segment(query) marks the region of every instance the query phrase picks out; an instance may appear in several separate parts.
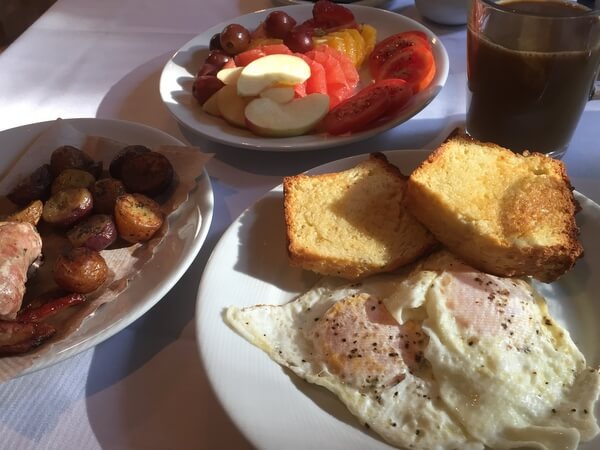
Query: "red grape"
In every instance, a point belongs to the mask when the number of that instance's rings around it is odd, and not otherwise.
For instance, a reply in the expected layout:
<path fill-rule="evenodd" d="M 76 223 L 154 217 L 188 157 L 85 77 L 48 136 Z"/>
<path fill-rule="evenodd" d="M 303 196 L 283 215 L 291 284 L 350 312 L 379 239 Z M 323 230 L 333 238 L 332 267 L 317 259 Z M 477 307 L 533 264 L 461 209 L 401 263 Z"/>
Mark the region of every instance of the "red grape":
<path fill-rule="evenodd" d="M 231 24 L 226 26 L 220 34 L 220 42 L 224 51 L 230 55 L 235 55 L 244 51 L 247 50 L 250 44 L 251 38 L 249 31 L 244 27 L 238 24 Z"/>
<path fill-rule="evenodd" d="M 220 33 L 215 33 L 211 38 L 209 44 L 209 50 L 222 50 L 222 49 L 220 41 Z"/>
<path fill-rule="evenodd" d="M 219 69 L 223 67 L 231 58 L 230 56 L 219 50 L 216 50 L 209 53 L 208 57 L 206 59 L 205 63 L 213 65 L 219 68 Z"/>
<path fill-rule="evenodd" d="M 224 83 L 215 76 L 207 75 L 195 77 L 196 78 L 192 87 L 192 91 L 193 95 L 196 99 L 201 105 L 216 92 L 224 86 Z"/>
<path fill-rule="evenodd" d="M 296 24 L 295 20 L 285 12 L 276 10 L 270 13 L 266 18 L 265 22 L 266 30 L 269 36 L 269 37 L 282 39 L 293 29 Z"/>
<path fill-rule="evenodd" d="M 284 43 L 292 52 L 305 53 L 313 49 L 312 34 L 304 29 L 296 28 L 291 31 L 286 35 L 284 39 Z"/>
<path fill-rule="evenodd" d="M 198 77 L 206 75 L 216 75 L 220 69 L 220 67 L 218 67 L 212 64 L 207 64 L 205 63 L 200 69 L 197 74 L 196 76 Z"/>

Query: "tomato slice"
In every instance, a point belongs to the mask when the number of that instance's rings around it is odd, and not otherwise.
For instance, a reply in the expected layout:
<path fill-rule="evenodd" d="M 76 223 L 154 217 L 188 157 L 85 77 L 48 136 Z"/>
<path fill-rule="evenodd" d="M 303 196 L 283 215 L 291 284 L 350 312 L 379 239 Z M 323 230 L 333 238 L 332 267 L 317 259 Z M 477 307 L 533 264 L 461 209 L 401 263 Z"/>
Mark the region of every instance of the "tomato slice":
<path fill-rule="evenodd" d="M 372 78 L 379 79 L 379 73 L 382 67 L 396 51 L 416 45 L 422 45 L 431 50 L 431 45 L 425 33 L 420 31 L 409 31 L 400 33 L 390 36 L 377 44 L 369 56 L 369 68 Z"/>
<path fill-rule="evenodd" d="M 412 95 L 412 89 L 405 81 L 398 79 L 388 79 L 379 81 L 363 89 L 353 96 L 340 103 L 327 114 L 323 120 L 323 127 L 329 134 L 336 135 L 363 130 L 375 123 L 380 119 L 396 111 L 406 104 Z"/>
<path fill-rule="evenodd" d="M 321 28 L 327 31 L 332 31 L 343 28 L 355 28 L 358 26 L 355 19 L 354 15 L 351 10 L 341 5 L 332 2 L 328 0 L 318 0 L 313 7 L 313 16 L 315 28 Z"/>
<path fill-rule="evenodd" d="M 378 79 L 401 79 L 406 81 L 412 88 L 414 93 L 418 92 L 426 87 L 431 81 L 435 72 L 435 65 L 432 52 L 424 46 L 420 45 L 415 45 L 396 51 L 385 64 L 380 69 Z"/>

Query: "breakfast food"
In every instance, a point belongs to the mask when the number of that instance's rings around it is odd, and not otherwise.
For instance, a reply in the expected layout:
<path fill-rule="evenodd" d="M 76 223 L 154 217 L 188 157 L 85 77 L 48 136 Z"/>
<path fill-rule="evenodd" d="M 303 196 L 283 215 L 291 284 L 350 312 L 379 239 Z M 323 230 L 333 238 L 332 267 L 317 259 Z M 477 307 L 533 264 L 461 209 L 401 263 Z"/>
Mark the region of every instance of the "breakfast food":
<path fill-rule="evenodd" d="M 103 257 L 96 251 L 86 247 L 78 247 L 72 249 L 67 253 L 58 258 L 53 268 L 54 279 L 57 285 L 66 291 L 74 293 L 85 294 L 92 292 L 99 288 L 106 281 L 108 274 L 108 267 Z"/>
<path fill-rule="evenodd" d="M 524 280 L 503 278 L 485 274 L 463 264 L 444 250 L 430 256 L 407 275 L 380 275 L 349 284 L 337 279 L 325 278 L 307 293 L 284 305 L 258 305 L 241 309 L 233 307 L 227 310 L 225 320 L 242 336 L 268 354 L 272 359 L 306 380 L 324 387 L 335 393 L 361 423 L 374 430 L 391 444 L 405 448 L 467 449 L 536 447 L 546 449 L 575 449 L 580 440 L 589 440 L 599 432 L 593 413 L 600 386 L 600 373 L 586 365 L 585 360 L 568 335 L 550 316 L 543 299 Z"/>
<path fill-rule="evenodd" d="M 284 179 L 284 205 L 289 254 L 292 264 L 323 274 L 335 275 L 350 279 L 360 278 L 374 273 L 390 271 L 415 260 L 435 245 L 435 241 L 428 231 L 402 207 L 407 178 L 381 154 L 372 154 L 369 158 L 351 169 L 342 172 L 311 176 L 307 175 L 290 176 Z"/>
<path fill-rule="evenodd" d="M 5 222 L 0 222 L 0 356 L 18 354 L 31 350 L 53 335 L 67 323 L 70 313 L 49 323 L 43 321 L 71 307 L 86 303 L 89 295 L 95 298 L 102 296 L 104 283 L 115 278 L 114 267 L 119 270 L 119 280 L 126 282 L 124 268 L 127 261 L 125 256 L 116 257 L 114 265 L 109 267 L 106 259 L 111 253 L 99 253 L 110 247 L 115 251 L 153 238 L 162 227 L 165 219 L 159 203 L 148 196 L 170 201 L 167 195 L 175 177 L 174 170 L 167 156 L 142 146 L 126 146 L 109 163 L 110 176 L 102 171 L 102 163 L 93 159 L 80 149 L 72 146 L 61 146 L 49 153 L 49 161 L 16 183 L 6 197 L 21 208 L 15 211 L 6 204 Z M 33 262 L 36 267 L 43 253 L 44 263 L 39 270 L 42 275 L 28 281 L 28 275 Z"/>
<path fill-rule="evenodd" d="M 400 32 L 376 44 L 377 30 L 368 24 L 359 24 L 350 9 L 326 0 L 319 0 L 314 5 L 311 18 L 299 24 L 286 12 L 279 10 L 271 11 L 255 30 L 250 31 L 238 24 L 230 24 L 211 38 L 209 46 L 210 52 L 201 68 L 197 71 L 192 88 L 192 94 L 205 113 L 225 119 L 231 125 L 247 129 L 260 136 L 279 137 L 297 136 L 317 130 L 333 134 L 353 133 L 378 125 L 392 118 L 403 109 L 413 95 L 426 88 L 432 81 L 436 71 L 434 56 L 427 35 L 419 31 Z M 368 60 L 371 74 L 361 81 L 358 69 Z M 345 121 L 342 117 L 351 117 L 355 111 L 361 120 Z M 328 125 L 340 121 L 344 122 L 344 128 Z M 380 87 L 383 81 L 399 82 L 385 84 L 385 90 Z M 362 110 L 371 103 L 377 106 L 367 108 L 367 114 Z M 277 95 L 271 95 L 274 89 L 281 89 Z M 387 101 L 387 95 L 393 96 L 393 101 Z M 334 119 L 325 117 L 328 111 Z M 372 61 L 371 55 L 378 56 Z"/>
<path fill-rule="evenodd" d="M 34 226 L 28 223 L 14 222 L 0 222 L 0 320 L 14 319 L 21 305 L 25 291 L 25 285 L 29 268 L 41 255 L 42 247 L 42 240 Z"/>
<path fill-rule="evenodd" d="M 562 162 L 536 153 L 520 155 L 493 144 L 479 142 L 463 137 L 457 136 L 450 139 L 434 152 L 409 178 L 406 196 L 406 208 L 430 230 L 436 238 L 455 254 L 478 269 L 501 276 L 518 276 L 529 275 L 546 282 L 555 280 L 571 268 L 583 253 L 583 249 L 577 238 L 578 230 L 574 216 L 578 206 L 574 199 L 571 186 Z"/>

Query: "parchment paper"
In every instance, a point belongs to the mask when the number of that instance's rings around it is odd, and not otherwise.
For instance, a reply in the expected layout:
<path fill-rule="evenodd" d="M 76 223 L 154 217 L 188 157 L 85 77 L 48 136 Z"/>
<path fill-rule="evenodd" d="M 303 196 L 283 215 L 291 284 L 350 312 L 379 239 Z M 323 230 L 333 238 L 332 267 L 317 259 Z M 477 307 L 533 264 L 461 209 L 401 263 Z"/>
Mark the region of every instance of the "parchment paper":
<path fill-rule="evenodd" d="M 56 335 L 40 347 L 24 355 L 0 358 L 0 382 L 8 380 L 32 365 L 37 359 L 53 350 L 53 342 L 78 329 L 85 320 L 93 320 L 93 312 L 104 303 L 118 300 L 118 295 L 126 288 L 129 281 L 143 271 L 143 267 L 154 255 L 154 251 L 168 232 L 168 219 L 151 240 L 145 243 L 132 245 L 120 240 L 108 249 L 101 252 L 108 265 L 110 274 L 103 286 L 86 296 L 88 300 L 84 305 L 70 308 L 46 322 L 58 328 Z M 96 136 L 87 136 L 63 120 L 58 119 L 54 124 L 41 133 L 0 178 L 0 217 L 19 209 L 5 197 L 18 182 L 42 164 L 49 163 L 51 154 L 58 146 L 67 145 L 78 147 L 97 161 L 102 161 L 105 171 L 116 153 L 128 144 Z M 178 146 L 158 146 L 151 149 L 165 155 L 174 167 L 175 179 L 169 191 L 157 198 L 166 217 L 188 199 L 189 193 L 194 189 L 206 163 L 213 155 L 200 152 L 197 148 Z M 24 303 L 40 294 L 57 287 L 52 278 L 52 267 L 57 257 L 71 248 L 63 230 L 56 229 L 40 221 L 38 228 L 43 240 L 44 263 L 32 279 L 28 280 Z"/>

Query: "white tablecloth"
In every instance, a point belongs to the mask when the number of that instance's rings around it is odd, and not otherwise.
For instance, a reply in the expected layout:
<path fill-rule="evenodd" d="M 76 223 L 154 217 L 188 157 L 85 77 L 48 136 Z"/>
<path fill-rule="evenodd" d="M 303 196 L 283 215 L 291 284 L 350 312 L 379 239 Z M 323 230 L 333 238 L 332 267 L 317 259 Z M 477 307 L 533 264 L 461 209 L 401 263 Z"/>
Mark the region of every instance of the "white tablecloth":
<path fill-rule="evenodd" d="M 0 385 L 0 448 L 5 449 L 114 449 L 239 449 L 251 447 L 225 414 L 211 390 L 198 355 L 193 324 L 195 296 L 201 273 L 211 252 L 224 230 L 242 211 L 270 189 L 280 183 L 283 175 L 298 173 L 319 164 L 353 154 L 400 148 L 432 148 L 465 118 L 465 28 L 427 25 L 440 36 L 450 55 L 450 75 L 443 91 L 427 108 L 409 122 L 378 137 L 357 144 L 331 150 L 285 154 L 248 151 L 213 144 L 179 127 L 159 98 L 158 85 L 160 73 L 167 60 L 182 45 L 203 30 L 242 14 L 272 6 L 269 0 L 60 0 L 0 56 L 0 129 L 58 118 L 91 117 L 123 119 L 154 126 L 217 155 L 207 166 L 215 192 L 215 211 L 212 226 L 204 246 L 186 274 L 157 306 L 132 325 L 95 348 L 49 368 Z M 596 201 L 600 201 L 600 102 L 589 102 L 565 159 L 575 188 Z M 422 21 L 411 2 L 393 1 L 390 8 Z"/>

